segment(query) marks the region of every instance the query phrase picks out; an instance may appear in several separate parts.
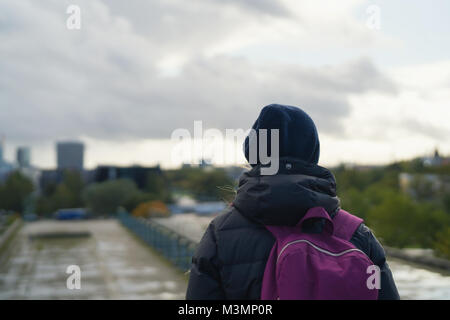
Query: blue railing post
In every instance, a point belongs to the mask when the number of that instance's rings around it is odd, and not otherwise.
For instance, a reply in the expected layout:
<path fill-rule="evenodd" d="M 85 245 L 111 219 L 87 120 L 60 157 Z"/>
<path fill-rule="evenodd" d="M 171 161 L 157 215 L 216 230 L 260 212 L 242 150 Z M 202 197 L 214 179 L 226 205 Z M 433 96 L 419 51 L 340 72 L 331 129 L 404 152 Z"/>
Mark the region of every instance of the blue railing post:
<path fill-rule="evenodd" d="M 146 220 L 142 218 L 136 218 L 125 212 L 121 212 L 117 216 L 121 223 L 140 238 L 148 245 L 153 247 L 177 267 L 184 271 L 189 270 L 191 266 L 191 260 L 197 244 L 191 240 L 166 227 L 151 220 Z"/>

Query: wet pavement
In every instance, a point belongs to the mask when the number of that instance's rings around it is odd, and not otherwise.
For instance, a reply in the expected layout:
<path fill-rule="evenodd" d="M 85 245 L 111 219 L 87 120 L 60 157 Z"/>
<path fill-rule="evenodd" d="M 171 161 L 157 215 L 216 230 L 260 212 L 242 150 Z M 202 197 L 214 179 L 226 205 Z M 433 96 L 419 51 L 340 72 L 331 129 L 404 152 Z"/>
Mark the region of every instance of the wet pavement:
<path fill-rule="evenodd" d="M 389 264 L 393 274 L 401 299 L 416 300 L 450 300 L 450 274 L 434 269 L 419 265 L 414 265 L 398 259 L 388 258 Z"/>
<path fill-rule="evenodd" d="M 24 225 L 0 263 L 0 299 L 183 299 L 186 291 L 187 277 L 163 259 L 146 245 L 137 239 L 115 220 L 98 220 L 94 221 L 72 221 L 68 222 L 50 221 L 42 221 Z M 66 270 L 69 265 L 79 265 L 81 272 L 81 289 L 68 289 L 66 283 L 68 276 Z"/>
<path fill-rule="evenodd" d="M 22 228 L 0 262 L 0 299 L 184 299 L 188 278 L 142 242 L 135 237 L 116 220 L 96 220 L 63 222 L 55 221 L 43 221 L 27 224 Z M 450 275 L 424 266 L 410 264 L 398 259 L 388 259 L 395 280 L 402 299 L 450 299 Z M 193 215 L 182 215 L 164 219 L 158 219 L 159 222 L 195 240 L 199 240 L 211 218 L 201 217 Z M 81 270 L 81 289 L 68 289 L 66 285 L 67 278 L 71 276 L 65 272 L 68 265 L 78 265 Z"/>

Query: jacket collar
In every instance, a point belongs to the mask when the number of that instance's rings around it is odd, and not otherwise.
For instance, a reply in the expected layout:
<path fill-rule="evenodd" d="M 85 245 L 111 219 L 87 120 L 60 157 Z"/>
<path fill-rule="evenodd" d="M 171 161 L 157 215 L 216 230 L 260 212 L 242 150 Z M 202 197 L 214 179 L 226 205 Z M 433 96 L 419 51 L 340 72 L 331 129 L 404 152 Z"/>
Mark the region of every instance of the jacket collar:
<path fill-rule="evenodd" d="M 326 168 L 299 160 L 291 158 L 280 158 L 278 174 L 274 175 L 261 175 L 260 169 L 262 165 L 258 165 L 241 175 L 237 192 L 233 205 L 241 214 L 253 221 L 266 225 L 282 225 L 293 226 L 303 217 L 310 208 L 318 206 L 324 207 L 331 217 L 340 209 L 340 202 L 336 194 L 336 183 L 333 174 Z"/>

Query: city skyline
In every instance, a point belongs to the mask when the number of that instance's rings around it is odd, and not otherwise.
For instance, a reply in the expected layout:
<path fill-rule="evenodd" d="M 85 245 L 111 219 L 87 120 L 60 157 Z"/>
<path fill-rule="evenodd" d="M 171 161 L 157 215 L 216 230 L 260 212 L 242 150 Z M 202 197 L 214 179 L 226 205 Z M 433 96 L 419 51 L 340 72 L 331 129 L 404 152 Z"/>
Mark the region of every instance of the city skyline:
<path fill-rule="evenodd" d="M 221 1 L 202 0 L 187 7 L 183 1 L 154 0 L 128 7 L 120 1 L 78 1 L 82 22 L 80 30 L 67 29 L 69 1 L 6 1 L 0 3 L 0 12 L 6 13 L 5 28 L 0 29 L 3 46 L 0 55 L 2 96 L 0 126 L 7 139 L 6 158 L 14 156 L 9 146 L 29 145 L 32 149 L 34 164 L 44 167 L 54 167 L 56 158 L 52 152 L 54 140 L 81 140 L 87 147 L 86 166 L 90 168 L 102 163 L 121 164 L 139 163 L 145 165 L 158 164 L 170 167 L 171 133 L 178 128 L 192 129 L 193 121 L 200 120 L 209 128 L 224 129 L 250 128 L 263 106 L 272 103 L 291 104 L 303 108 L 316 121 L 321 141 L 321 165 L 330 166 L 343 162 L 378 164 L 417 157 L 438 147 L 444 155 L 450 153 L 450 133 L 447 123 L 450 68 L 448 35 L 450 24 L 445 14 L 450 8 L 447 1 L 437 1 L 432 7 L 421 1 L 409 1 L 407 5 L 392 1 L 381 0 L 374 2 L 362 0 L 326 1 L 319 7 L 311 1 L 282 0 L 277 2 L 263 1 L 252 4 L 245 0 Z"/>
<path fill-rule="evenodd" d="M 58 145 L 65 144 L 71 144 L 82 145 L 83 150 L 82 151 L 81 168 L 84 170 L 91 170 L 103 166 L 128 167 L 133 166 L 152 167 L 159 166 L 163 169 L 173 169 L 181 167 L 183 164 L 200 165 L 201 163 L 196 161 L 191 163 L 187 162 L 179 165 L 173 165 L 157 162 L 133 161 L 129 162 L 99 161 L 90 161 L 90 165 L 85 165 L 86 161 L 86 156 L 89 156 L 89 152 L 84 151 L 88 149 L 83 141 L 71 140 L 62 140 L 53 143 L 53 150 L 49 151 L 50 156 L 54 158 L 54 163 L 46 166 L 39 165 L 33 161 L 34 154 L 31 147 L 26 145 L 21 145 L 14 148 L 10 145 L 8 149 L 7 143 L 0 144 L 0 163 L 3 159 L 4 164 L 8 164 L 13 165 L 12 170 L 16 164 L 19 167 L 25 167 L 30 166 L 39 169 L 44 170 L 65 169 L 62 167 L 58 167 Z M 418 158 L 421 158 L 425 160 L 433 158 L 437 152 L 442 156 L 446 158 L 449 158 L 447 153 L 443 152 L 437 147 L 436 147 L 411 157 L 399 159 L 395 159 L 391 161 L 376 163 L 368 163 L 351 161 L 345 162 L 337 162 L 329 167 L 335 167 L 343 164 L 345 165 L 368 166 L 381 166 L 400 161 L 407 161 Z M 210 164 L 220 167 L 247 165 L 247 162 L 242 154 L 242 162 L 229 163 L 220 165 L 218 165 L 213 162 Z M 26 162 L 27 160 L 28 165 L 21 165 L 19 158 L 24 155 L 19 156 L 19 154 L 25 150 L 28 151 Z M 5 150 L 10 151 L 5 153 Z"/>

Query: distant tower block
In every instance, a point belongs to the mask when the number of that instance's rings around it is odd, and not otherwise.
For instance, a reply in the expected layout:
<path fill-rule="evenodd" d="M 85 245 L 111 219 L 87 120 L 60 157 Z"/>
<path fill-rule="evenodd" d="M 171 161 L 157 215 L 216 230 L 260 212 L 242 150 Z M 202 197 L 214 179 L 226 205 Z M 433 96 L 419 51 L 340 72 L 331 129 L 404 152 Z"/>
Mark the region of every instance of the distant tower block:
<path fill-rule="evenodd" d="M 2 135 L 0 138 L 0 166 L 3 162 L 4 164 L 4 157 L 3 159 L 4 150 L 3 152 L 4 144 L 4 138 Z"/>
<path fill-rule="evenodd" d="M 19 167 L 23 168 L 27 168 L 31 166 L 31 152 L 29 147 L 18 147 L 17 150 L 17 159 L 16 159 L 19 166 Z"/>
<path fill-rule="evenodd" d="M 84 166 L 84 144 L 80 142 L 61 142 L 57 144 L 57 169 L 74 169 L 82 171 Z"/>

